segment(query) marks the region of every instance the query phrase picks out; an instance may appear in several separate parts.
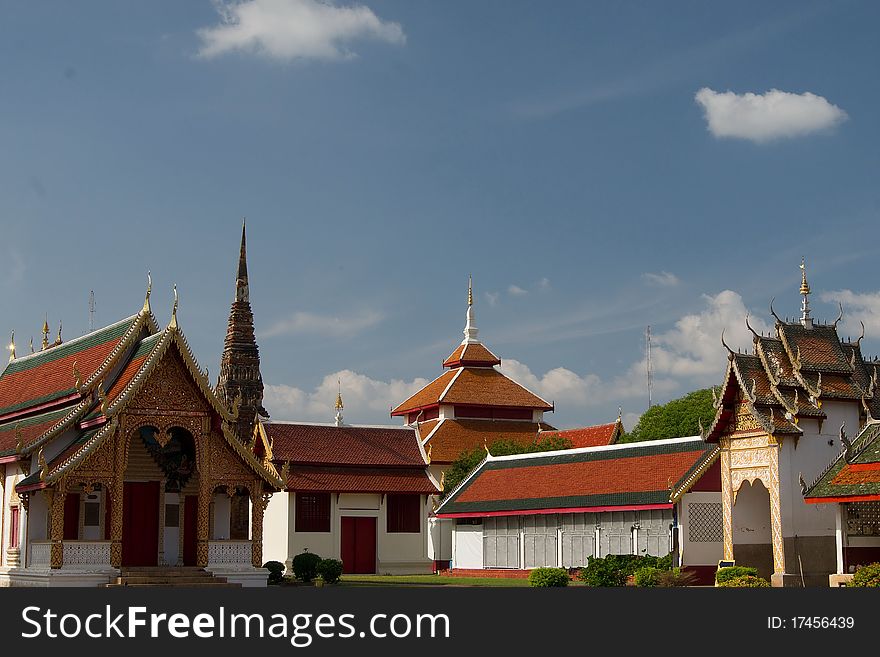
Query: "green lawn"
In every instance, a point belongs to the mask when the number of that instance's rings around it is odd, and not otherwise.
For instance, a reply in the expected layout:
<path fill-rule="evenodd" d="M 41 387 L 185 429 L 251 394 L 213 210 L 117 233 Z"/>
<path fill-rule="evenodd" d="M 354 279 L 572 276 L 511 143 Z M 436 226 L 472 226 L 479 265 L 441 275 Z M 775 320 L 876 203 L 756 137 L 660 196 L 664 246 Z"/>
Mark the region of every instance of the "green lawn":
<path fill-rule="evenodd" d="M 409 575 L 403 576 L 381 575 L 344 575 L 339 583 L 340 586 L 390 586 L 394 587 L 407 586 L 446 586 L 469 587 L 529 587 L 528 579 L 475 577 L 454 577 L 434 575 Z M 580 582 L 571 582 L 571 585 L 580 585 Z"/>

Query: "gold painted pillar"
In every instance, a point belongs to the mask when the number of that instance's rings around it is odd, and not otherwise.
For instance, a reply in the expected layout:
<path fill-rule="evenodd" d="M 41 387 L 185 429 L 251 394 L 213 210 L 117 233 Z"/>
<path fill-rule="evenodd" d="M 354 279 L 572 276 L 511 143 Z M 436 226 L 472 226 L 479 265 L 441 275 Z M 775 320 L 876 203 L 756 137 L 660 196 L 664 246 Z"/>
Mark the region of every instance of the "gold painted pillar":
<path fill-rule="evenodd" d="M 774 575 L 781 575 L 785 573 L 784 545 L 782 531 L 779 476 L 779 446 L 771 435 L 768 450 L 769 462 L 768 466 L 769 472 L 769 482 L 768 482 L 770 502 L 771 534 L 773 553 Z"/>
<path fill-rule="evenodd" d="M 199 488 L 198 495 L 197 535 L 196 566 L 203 567 L 208 566 L 209 550 L 208 544 L 210 529 L 210 519 L 211 503 L 215 486 L 212 477 L 209 464 L 210 438 L 203 435 L 201 447 L 198 451 Z"/>
<path fill-rule="evenodd" d="M 112 567 L 121 569 L 122 561 L 124 482 L 126 442 L 127 436 L 118 428 L 113 438 L 116 444 L 115 472 L 113 473 L 112 486 L 108 487 L 108 492 L 110 496 L 111 514 L 110 538 L 111 542 L 110 551 L 110 562 Z"/>
<path fill-rule="evenodd" d="M 65 482 L 61 481 L 52 495 L 49 509 L 50 517 L 50 532 L 51 548 L 50 565 L 54 570 L 63 567 L 63 544 L 64 522 L 64 511 L 66 495 L 66 491 Z"/>
<path fill-rule="evenodd" d="M 251 486 L 250 495 L 252 528 L 251 532 L 252 552 L 252 565 L 256 568 L 262 567 L 263 522 L 265 509 L 268 503 L 268 495 L 262 492 L 262 483 L 258 481 Z"/>
<path fill-rule="evenodd" d="M 729 439 L 722 438 L 721 441 L 721 492 L 722 504 L 724 560 L 733 560 L 734 556 L 732 528 L 733 491 L 732 486 L 730 466 L 730 446 Z"/>

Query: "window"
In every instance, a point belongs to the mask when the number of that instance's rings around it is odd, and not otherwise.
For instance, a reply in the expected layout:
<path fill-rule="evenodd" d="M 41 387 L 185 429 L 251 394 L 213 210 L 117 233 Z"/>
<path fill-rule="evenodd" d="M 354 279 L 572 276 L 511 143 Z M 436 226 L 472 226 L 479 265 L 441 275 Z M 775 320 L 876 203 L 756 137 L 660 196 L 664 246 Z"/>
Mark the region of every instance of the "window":
<path fill-rule="evenodd" d="M 20 508 L 17 506 L 11 507 L 9 547 L 12 548 L 19 548 L 19 535 L 20 513 Z"/>
<path fill-rule="evenodd" d="M 387 533 L 419 533 L 421 529 L 421 495 L 399 495 L 389 494 L 387 498 Z"/>
<path fill-rule="evenodd" d="M 176 503 L 172 504 L 165 504 L 165 528 L 179 528 L 180 505 Z"/>
<path fill-rule="evenodd" d="M 330 493 L 296 493 L 295 526 L 295 532 L 330 532 Z"/>

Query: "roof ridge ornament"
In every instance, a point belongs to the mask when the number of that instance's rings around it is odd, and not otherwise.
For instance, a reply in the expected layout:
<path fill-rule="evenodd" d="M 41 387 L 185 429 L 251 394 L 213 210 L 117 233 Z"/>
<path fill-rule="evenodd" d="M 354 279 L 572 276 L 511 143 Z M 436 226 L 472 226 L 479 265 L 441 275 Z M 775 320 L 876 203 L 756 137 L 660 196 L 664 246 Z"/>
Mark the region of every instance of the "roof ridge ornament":
<path fill-rule="evenodd" d="M 786 323 L 778 316 L 773 307 L 773 303 L 776 297 L 770 299 L 769 310 L 771 314 L 777 321 L 777 325 Z"/>
<path fill-rule="evenodd" d="M 343 416 L 342 412 L 344 408 L 344 405 L 341 393 L 341 379 L 339 378 L 337 379 L 338 389 L 337 396 L 335 404 L 336 413 L 335 418 L 335 425 L 338 427 L 343 426 Z"/>
<path fill-rule="evenodd" d="M 865 337 L 865 326 L 864 322 L 860 320 L 861 329 L 861 333 L 860 335 L 857 339 L 855 343 L 856 346 L 860 348 L 860 344 L 861 340 Z"/>
<path fill-rule="evenodd" d="M 839 308 L 839 312 L 838 317 L 834 320 L 833 325 L 832 323 L 834 329 L 836 330 L 838 323 L 842 320 L 844 313 L 843 307 L 841 302 L 839 300 L 838 304 Z"/>
<path fill-rule="evenodd" d="M 151 311 L 150 303 L 150 299 L 152 287 L 152 281 L 151 272 L 152 271 L 148 270 L 147 279 L 147 286 L 145 296 L 144 304 L 142 310 L 143 314 L 149 314 Z"/>
<path fill-rule="evenodd" d="M 55 341 L 52 346 L 60 346 L 62 343 L 62 322 L 63 321 L 59 320 L 59 326 L 57 336 Z"/>
<path fill-rule="evenodd" d="M 845 431 L 846 422 L 844 421 L 841 426 L 839 430 L 839 436 L 841 443 L 844 447 L 844 457 L 846 462 L 849 463 L 852 461 L 852 443 L 848 438 Z"/>
<path fill-rule="evenodd" d="M 73 368 L 73 373 L 75 381 L 75 387 L 78 392 L 83 388 L 83 383 L 81 374 L 78 369 L 78 361 L 74 359 Z"/>
<path fill-rule="evenodd" d="M 474 324 L 473 297 L 472 275 L 469 275 L 468 288 L 468 305 L 466 315 L 466 324 L 463 332 L 465 337 L 461 344 L 479 344 L 478 335 L 479 331 Z"/>
<path fill-rule="evenodd" d="M 50 347 L 48 338 L 50 329 L 48 323 L 48 317 L 47 313 L 44 319 L 44 323 L 42 329 L 42 350 L 46 350 Z"/>
<path fill-rule="evenodd" d="M 178 329 L 177 316 L 177 312 L 179 304 L 179 297 L 176 282 L 173 287 L 174 302 L 173 303 L 171 319 L 169 324 L 169 328 Z"/>
<path fill-rule="evenodd" d="M 12 362 L 16 357 L 15 346 L 14 329 L 11 334 L 11 338 L 9 346 L 10 353 L 9 362 Z"/>
<path fill-rule="evenodd" d="M 729 353 L 729 358 L 732 359 L 735 354 L 731 348 L 726 342 L 724 338 L 724 333 L 725 335 L 726 328 L 722 329 L 721 336 L 721 344 L 726 348 Z"/>
<path fill-rule="evenodd" d="M 750 324 L 749 319 L 750 315 L 747 311 L 745 318 L 745 322 L 746 326 L 753 335 L 754 337 L 754 342 L 757 343 L 760 337 L 759 335 Z"/>

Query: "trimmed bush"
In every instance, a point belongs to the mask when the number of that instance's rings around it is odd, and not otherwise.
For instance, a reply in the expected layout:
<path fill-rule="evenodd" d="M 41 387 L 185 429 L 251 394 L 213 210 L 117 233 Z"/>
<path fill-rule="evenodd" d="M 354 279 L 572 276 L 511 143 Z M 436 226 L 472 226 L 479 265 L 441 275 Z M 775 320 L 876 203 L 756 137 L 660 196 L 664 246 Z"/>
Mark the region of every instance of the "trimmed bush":
<path fill-rule="evenodd" d="M 331 584 L 338 582 L 343 572 L 343 563 L 339 560 L 328 558 L 320 561 L 316 566 L 317 573 L 326 583 Z"/>
<path fill-rule="evenodd" d="M 666 571 L 662 571 L 658 578 L 658 586 L 663 587 L 685 587 L 693 585 L 697 578 L 696 574 L 690 571 L 684 571 L 680 568 L 676 567 Z"/>
<path fill-rule="evenodd" d="M 851 581 L 848 585 L 850 587 L 880 587 L 880 563 L 868 564 L 857 569 Z"/>
<path fill-rule="evenodd" d="M 531 570 L 529 574 L 528 580 L 531 587 L 564 587 L 568 585 L 569 581 L 569 576 L 567 570 L 563 568 L 544 567 Z"/>
<path fill-rule="evenodd" d="M 656 587 L 660 585 L 660 577 L 663 571 L 656 567 L 646 566 L 635 571 L 634 578 L 635 585 L 639 587 Z"/>
<path fill-rule="evenodd" d="M 275 584 L 283 581 L 283 575 L 285 568 L 283 563 L 276 561 L 267 561 L 262 567 L 269 571 L 268 580 L 268 584 Z"/>
<path fill-rule="evenodd" d="M 580 570 L 578 578 L 589 586 L 602 587 L 609 587 L 624 586 L 628 577 L 635 575 L 636 571 L 643 568 L 652 568 L 664 571 L 671 567 L 671 554 L 664 557 L 656 557 L 649 555 L 609 555 L 603 558 L 589 557 L 588 565 Z"/>
<path fill-rule="evenodd" d="M 716 583 L 720 586 L 732 579 L 744 576 L 752 576 L 757 577 L 758 573 L 757 569 L 752 567 L 738 566 L 720 568 L 716 573 Z"/>
<path fill-rule="evenodd" d="M 747 588 L 752 587 L 765 588 L 770 587 L 770 583 L 765 579 L 752 575 L 742 575 L 740 576 L 727 579 L 723 582 L 718 584 L 719 587 L 732 588 Z"/>
<path fill-rule="evenodd" d="M 323 559 L 318 555 L 306 551 L 294 557 L 291 564 L 294 577 L 298 580 L 305 582 L 311 582 L 317 575 L 317 566 Z"/>

